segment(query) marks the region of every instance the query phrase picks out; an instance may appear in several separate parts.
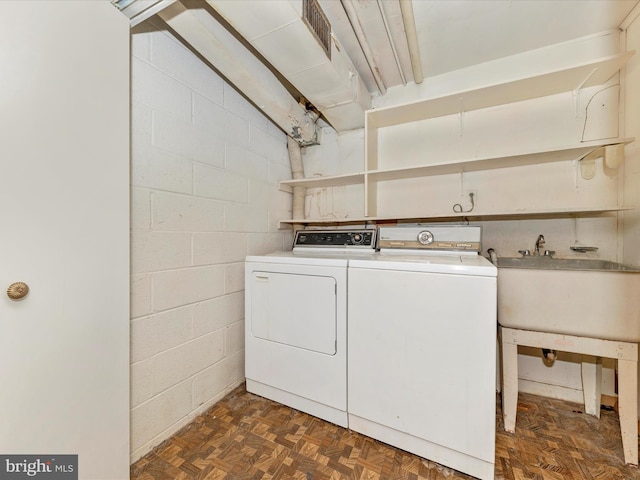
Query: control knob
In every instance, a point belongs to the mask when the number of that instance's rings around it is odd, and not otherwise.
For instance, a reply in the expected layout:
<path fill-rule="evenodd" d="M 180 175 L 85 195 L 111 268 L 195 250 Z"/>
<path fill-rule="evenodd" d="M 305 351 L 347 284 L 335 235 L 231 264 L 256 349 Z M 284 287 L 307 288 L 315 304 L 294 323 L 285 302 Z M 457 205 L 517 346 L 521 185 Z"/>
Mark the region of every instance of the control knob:
<path fill-rule="evenodd" d="M 361 244 L 363 241 L 363 235 L 359 233 L 354 233 L 352 236 L 352 240 L 354 244 Z"/>
<path fill-rule="evenodd" d="M 418 242 L 422 245 L 428 245 L 432 243 L 434 239 L 433 235 L 430 231 L 424 230 L 419 233 L 417 237 Z"/>

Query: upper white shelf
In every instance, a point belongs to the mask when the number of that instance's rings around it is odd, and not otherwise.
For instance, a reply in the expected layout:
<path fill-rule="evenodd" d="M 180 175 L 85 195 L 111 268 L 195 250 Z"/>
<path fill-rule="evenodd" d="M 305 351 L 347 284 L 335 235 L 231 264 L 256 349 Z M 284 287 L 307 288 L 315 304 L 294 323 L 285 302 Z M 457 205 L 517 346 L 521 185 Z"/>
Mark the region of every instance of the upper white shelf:
<path fill-rule="evenodd" d="M 542 149 L 538 151 L 528 151 L 524 153 L 517 153 L 494 156 L 480 157 L 468 159 L 458 159 L 445 163 L 390 169 L 371 170 L 367 172 L 369 180 L 375 180 L 379 181 L 392 180 L 422 176 L 428 176 L 484 170 L 574 160 L 579 160 L 599 148 L 609 145 L 633 143 L 634 138 L 611 138 L 579 143 L 575 145 Z"/>
<path fill-rule="evenodd" d="M 422 100 L 417 102 L 366 111 L 366 127 L 368 135 L 374 135 L 375 129 L 421 120 L 520 101 L 574 90 L 604 83 L 621 68 L 635 52 L 630 51 L 605 57 L 562 69 L 445 96 Z M 404 168 L 377 170 L 347 174 L 282 181 L 280 185 L 285 189 L 292 187 L 318 188 L 362 184 L 367 180 L 388 180 L 406 178 L 413 176 L 432 175 L 551 162 L 581 158 L 600 146 L 622 143 L 628 143 L 634 139 L 608 139 L 600 141 L 586 142 L 562 148 L 553 148 L 537 152 L 517 153 L 495 157 L 460 159 L 447 163 Z"/>
<path fill-rule="evenodd" d="M 379 209 L 398 213 L 393 216 L 383 217 L 377 216 L 379 182 L 429 176 L 577 160 L 598 155 L 595 151 L 605 146 L 631 143 L 633 138 L 612 138 L 576 143 L 572 145 L 548 146 L 535 150 L 525 150 L 496 153 L 489 155 L 443 161 L 437 157 L 424 157 L 421 164 L 390 168 L 378 168 L 382 165 L 390 166 L 394 164 L 393 158 L 381 163 L 378 158 L 380 138 L 385 128 L 470 111 L 493 107 L 582 89 L 606 83 L 627 61 L 635 52 L 629 51 L 592 60 L 586 60 L 567 67 L 509 80 L 470 90 L 465 90 L 443 96 L 424 99 L 411 103 L 391 106 L 367 111 L 365 115 L 365 164 L 362 171 L 354 173 L 283 181 L 279 184 L 284 191 L 294 187 L 320 188 L 353 185 L 364 185 L 363 196 L 365 205 L 363 218 L 340 219 L 292 219 L 281 223 L 329 224 L 383 222 L 401 219 L 416 219 L 415 215 L 407 216 L 413 210 L 400 208 Z M 481 219 L 527 218 L 599 214 L 623 209 L 616 206 L 607 206 L 602 208 L 550 209 L 535 211 L 480 212 L 461 214 L 444 213 L 428 216 L 430 220 L 443 221 L 457 220 L 463 217 Z"/>
<path fill-rule="evenodd" d="M 411 167 L 372 170 L 350 174 L 280 181 L 281 187 L 295 187 L 318 188 L 362 184 L 366 177 L 368 181 L 381 181 L 464 172 L 538 164 L 581 159 L 600 147 L 617 144 L 626 144 L 632 142 L 634 138 L 612 138 L 585 142 L 568 146 L 543 149 L 532 152 L 507 154 L 499 156 L 480 157 L 468 159 L 458 159 L 445 163 L 441 163 Z"/>
<path fill-rule="evenodd" d="M 485 108 L 571 91 L 604 83 L 616 73 L 635 52 L 629 51 L 619 54 L 613 55 L 554 71 L 540 74 L 530 77 L 517 79 L 502 83 L 434 98 L 427 99 L 413 103 L 381 108 L 367 112 L 368 127 L 377 128 Z"/>

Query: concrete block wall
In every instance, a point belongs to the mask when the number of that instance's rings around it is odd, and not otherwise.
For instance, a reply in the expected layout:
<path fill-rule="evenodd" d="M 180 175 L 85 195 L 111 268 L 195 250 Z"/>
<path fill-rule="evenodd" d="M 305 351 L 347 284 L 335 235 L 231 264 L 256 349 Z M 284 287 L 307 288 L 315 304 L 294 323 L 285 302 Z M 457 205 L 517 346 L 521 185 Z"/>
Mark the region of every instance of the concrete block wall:
<path fill-rule="evenodd" d="M 244 381 L 244 259 L 247 254 L 259 254 L 290 247 L 291 232 L 278 229 L 278 219 L 291 217 L 291 195 L 278 190 L 278 180 L 291 178 L 285 135 L 255 108 L 167 32 L 134 30 L 132 38 L 131 288 L 131 462 L 138 459 Z"/>

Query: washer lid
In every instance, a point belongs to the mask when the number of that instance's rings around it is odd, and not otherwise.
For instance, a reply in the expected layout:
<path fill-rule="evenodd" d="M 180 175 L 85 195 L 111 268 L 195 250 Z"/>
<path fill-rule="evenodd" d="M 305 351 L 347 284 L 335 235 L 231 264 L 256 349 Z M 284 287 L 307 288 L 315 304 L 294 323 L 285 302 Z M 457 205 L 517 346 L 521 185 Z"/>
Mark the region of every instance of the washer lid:
<path fill-rule="evenodd" d="M 448 274 L 480 276 L 496 277 L 498 270 L 490 261 L 479 255 L 470 255 L 466 254 L 456 255 L 449 253 L 438 255 L 433 254 L 427 255 L 421 253 L 405 255 L 399 254 L 388 254 L 383 253 L 368 258 L 353 259 L 349 261 L 349 268 L 355 268 L 385 270 L 405 271 Z"/>

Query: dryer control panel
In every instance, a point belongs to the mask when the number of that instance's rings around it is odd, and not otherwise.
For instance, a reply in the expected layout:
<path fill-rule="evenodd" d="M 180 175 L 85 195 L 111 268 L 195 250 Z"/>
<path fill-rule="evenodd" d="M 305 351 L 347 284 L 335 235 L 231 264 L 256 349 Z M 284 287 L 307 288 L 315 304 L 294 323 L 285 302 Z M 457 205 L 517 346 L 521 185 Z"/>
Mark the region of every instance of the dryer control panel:
<path fill-rule="evenodd" d="M 300 247 L 333 248 L 374 249 L 376 244 L 376 230 L 372 229 L 363 229 L 361 230 L 300 230 L 296 232 L 293 246 L 296 248 Z"/>

